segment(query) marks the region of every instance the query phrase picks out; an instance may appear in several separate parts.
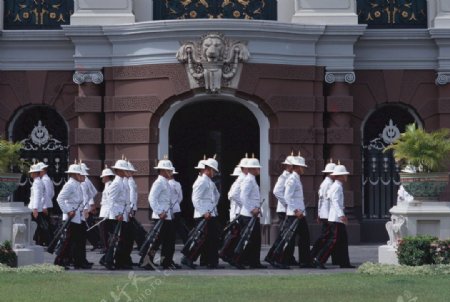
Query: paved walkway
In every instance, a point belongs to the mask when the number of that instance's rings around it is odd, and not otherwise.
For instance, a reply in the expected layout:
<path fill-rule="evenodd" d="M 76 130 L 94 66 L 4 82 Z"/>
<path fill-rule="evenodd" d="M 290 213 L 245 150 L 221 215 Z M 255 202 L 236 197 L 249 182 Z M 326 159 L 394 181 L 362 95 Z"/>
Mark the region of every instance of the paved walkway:
<path fill-rule="evenodd" d="M 313 274 L 327 274 L 347 272 L 355 272 L 357 269 L 341 269 L 337 266 L 333 266 L 328 262 L 326 270 L 314 269 L 302 269 L 295 267 L 288 270 L 275 269 L 271 267 L 267 269 L 254 270 L 254 269 L 239 270 L 226 263 L 220 262 L 226 269 L 218 269 L 212 270 L 202 267 L 198 267 L 194 270 L 184 266 L 183 269 L 170 271 L 170 275 L 201 276 L 217 276 L 272 275 L 290 275 Z M 358 245 L 349 247 L 349 251 L 351 263 L 357 267 L 361 264 L 368 261 L 377 262 L 377 253 L 378 245 Z M 97 251 L 88 251 L 87 255 L 88 261 L 93 262 L 95 266 L 90 270 L 69 270 L 69 272 L 79 273 L 80 272 L 87 272 L 97 274 L 128 274 L 130 271 L 122 270 L 112 271 L 106 270 L 103 266 L 99 265 L 99 260 L 102 255 Z M 135 267 L 134 272 L 141 274 L 155 275 L 163 273 L 162 271 L 148 271 Z M 179 264 L 181 257 L 180 251 L 183 246 L 177 245 L 174 257 L 174 261 Z M 45 252 L 45 262 L 53 263 L 54 256 Z M 133 262 L 137 263 L 139 259 L 138 251 L 134 250 L 132 254 Z M 262 246 L 261 258 L 264 258 L 270 246 Z M 263 262 L 263 264 L 268 264 Z"/>

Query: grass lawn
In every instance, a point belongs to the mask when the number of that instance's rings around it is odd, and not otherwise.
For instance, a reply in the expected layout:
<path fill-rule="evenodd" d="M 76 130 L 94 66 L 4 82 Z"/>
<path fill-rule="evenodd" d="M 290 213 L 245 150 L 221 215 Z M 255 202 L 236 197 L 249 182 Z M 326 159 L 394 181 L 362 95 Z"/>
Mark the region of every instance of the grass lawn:
<path fill-rule="evenodd" d="M 43 275 L 31 274 L 0 273 L 0 301 L 10 302 L 47 301 L 67 302 L 114 301 L 158 301 L 183 302 L 194 301 L 223 302 L 254 301 L 262 302 L 269 301 L 283 302 L 294 301 L 334 301 L 380 301 L 407 302 L 414 298 L 418 301 L 449 301 L 450 293 L 450 276 L 429 276 L 425 277 L 411 276 L 388 277 L 382 276 L 365 276 L 351 273 L 327 275 L 269 276 L 216 277 L 184 276 L 166 276 L 162 275 L 152 277 L 136 272 L 130 280 L 128 275 L 105 275 L 64 273 Z"/>

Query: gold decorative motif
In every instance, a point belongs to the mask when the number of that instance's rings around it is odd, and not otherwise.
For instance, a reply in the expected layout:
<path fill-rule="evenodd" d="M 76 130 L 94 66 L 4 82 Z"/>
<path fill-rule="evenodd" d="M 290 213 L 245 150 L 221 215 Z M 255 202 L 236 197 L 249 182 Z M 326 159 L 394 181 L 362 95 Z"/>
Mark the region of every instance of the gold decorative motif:
<path fill-rule="evenodd" d="M 190 15 L 191 18 L 196 18 L 197 14 L 197 12 L 195 11 L 191 11 L 189 15 Z"/>
<path fill-rule="evenodd" d="M 240 12 L 236 10 L 236 11 L 233 12 L 233 16 L 236 18 L 238 18 L 242 15 L 241 14 Z"/>

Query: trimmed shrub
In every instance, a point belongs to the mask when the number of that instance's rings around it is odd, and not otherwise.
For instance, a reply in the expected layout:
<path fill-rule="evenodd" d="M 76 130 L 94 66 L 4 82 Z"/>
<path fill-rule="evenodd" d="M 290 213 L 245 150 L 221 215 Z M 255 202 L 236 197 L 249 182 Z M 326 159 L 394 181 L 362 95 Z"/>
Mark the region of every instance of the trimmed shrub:
<path fill-rule="evenodd" d="M 357 268 L 357 273 L 365 275 L 373 275 L 396 276 L 428 276 L 443 275 L 447 276 L 450 275 L 450 265 L 429 265 L 417 266 L 395 265 L 366 262 Z"/>
<path fill-rule="evenodd" d="M 433 263 L 438 264 L 450 264 L 450 240 L 437 240 L 439 241 L 434 241 L 431 245 L 431 256 L 432 254 Z"/>
<path fill-rule="evenodd" d="M 11 242 L 7 241 L 6 241 L 2 244 L 0 244 L 0 263 L 6 265 L 10 267 L 17 267 L 17 256 L 13 250 L 11 244 Z"/>
<path fill-rule="evenodd" d="M 399 262 L 399 264 L 411 266 L 419 266 L 429 264 L 433 264 L 433 258 L 431 252 L 431 246 L 432 242 L 437 240 L 437 237 L 427 236 L 419 236 L 411 237 L 409 236 L 402 239 L 399 244 L 397 253 Z"/>

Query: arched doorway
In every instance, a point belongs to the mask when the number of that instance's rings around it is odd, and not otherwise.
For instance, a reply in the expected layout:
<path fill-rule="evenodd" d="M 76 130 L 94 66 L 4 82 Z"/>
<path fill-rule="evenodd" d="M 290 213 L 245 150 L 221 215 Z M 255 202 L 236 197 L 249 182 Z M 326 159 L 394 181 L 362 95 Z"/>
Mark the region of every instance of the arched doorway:
<path fill-rule="evenodd" d="M 184 201 L 182 208 L 183 215 L 186 220 L 192 220 L 193 214 L 193 207 L 191 201 L 192 186 L 197 176 L 197 172 L 194 168 L 204 155 L 210 156 L 217 155 L 221 172 L 215 180 L 221 194 L 218 210 L 221 222 L 225 223 L 228 219 L 229 202 L 226 195 L 235 177 L 229 176 L 236 165 L 246 152 L 255 154 L 259 158 L 260 135 L 258 121 L 248 109 L 238 103 L 223 101 L 205 101 L 186 105 L 175 113 L 170 124 L 169 137 L 169 156 L 173 161 L 176 168 L 179 172 L 178 179 L 183 187 Z"/>
<path fill-rule="evenodd" d="M 28 106 L 20 109 L 9 123 L 8 132 L 10 140 L 22 142 L 24 146 L 21 151 L 21 158 L 29 163 L 33 163 L 33 161 L 42 161 L 48 165 L 48 174 L 55 186 L 54 210 L 59 213 L 59 207 L 56 201 L 56 197 L 65 182 L 65 172 L 68 166 L 69 153 L 68 138 L 68 127 L 65 121 L 56 110 L 48 106 Z M 23 175 L 20 184 L 14 195 L 14 200 L 21 201 L 28 203 L 30 194 L 31 180 L 28 176 Z"/>
<path fill-rule="evenodd" d="M 384 105 L 370 113 L 362 125 L 363 140 L 362 145 L 363 171 L 362 183 L 363 189 L 363 217 L 366 219 L 389 219 L 390 216 L 389 209 L 396 204 L 397 196 L 397 192 L 400 184 L 399 179 L 399 167 L 394 160 L 392 151 L 383 152 L 384 149 L 392 143 L 399 137 L 400 133 L 405 131 L 406 125 L 413 123 L 422 124 L 416 113 L 410 108 L 400 104 Z"/>

